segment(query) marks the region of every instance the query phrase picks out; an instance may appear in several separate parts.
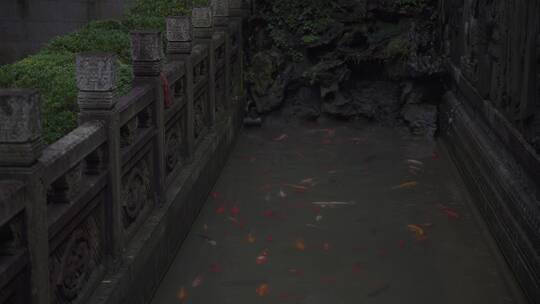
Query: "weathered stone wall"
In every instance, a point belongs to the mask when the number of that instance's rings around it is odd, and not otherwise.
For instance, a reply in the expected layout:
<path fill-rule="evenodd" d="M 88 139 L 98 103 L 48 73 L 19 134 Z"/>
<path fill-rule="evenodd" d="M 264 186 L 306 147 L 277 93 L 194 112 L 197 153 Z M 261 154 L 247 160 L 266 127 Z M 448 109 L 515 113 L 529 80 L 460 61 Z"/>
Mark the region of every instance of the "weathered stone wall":
<path fill-rule="evenodd" d="M 80 112 L 79 127 L 47 147 L 42 143 L 39 93 L 34 90 L 0 89 L 0 303 L 62 303 L 147 303 L 175 255 L 224 165 L 239 128 L 245 103 L 242 81 L 242 23 L 244 11 L 238 8 L 239 15 L 228 14 L 226 7 L 220 6 L 220 14 L 214 16 L 212 8 L 198 8 L 192 17 L 172 17 L 167 19 L 167 64 L 162 57 L 162 34 L 156 30 L 131 33 L 134 80 L 134 87 L 125 95 L 117 97 L 115 55 L 106 53 L 84 53 L 77 56 L 76 79 Z M 228 0 L 214 0 L 226 5 Z"/>
<path fill-rule="evenodd" d="M 492 0 L 440 0 L 440 20 L 450 89 L 441 108 L 441 133 L 475 196 L 480 210 L 490 227 L 502 251 L 531 303 L 540 303 L 540 157 L 538 153 L 540 149 L 540 67 L 540 1 Z"/>
<path fill-rule="evenodd" d="M 0 65 L 13 62 L 37 51 L 47 42 L 54 37 L 77 30 L 91 20 L 113 18 L 120 17 L 133 0 L 57 0 L 53 1 L 47 0 L 2 0 L 0 4 Z"/>

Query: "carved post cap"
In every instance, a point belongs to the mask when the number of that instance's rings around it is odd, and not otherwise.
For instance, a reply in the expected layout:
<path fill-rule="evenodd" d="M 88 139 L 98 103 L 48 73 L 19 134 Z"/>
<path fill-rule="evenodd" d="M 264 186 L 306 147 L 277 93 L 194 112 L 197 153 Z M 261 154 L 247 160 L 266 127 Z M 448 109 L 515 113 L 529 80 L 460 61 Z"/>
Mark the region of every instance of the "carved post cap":
<path fill-rule="evenodd" d="M 230 4 L 230 0 L 212 0 L 211 5 L 212 3 L 213 12 L 215 17 L 228 17 L 229 15 Z"/>
<path fill-rule="evenodd" d="M 131 37 L 131 41 L 132 53 L 133 61 L 157 61 L 161 60 L 161 33 L 158 31 L 134 31 L 130 33 Z"/>
<path fill-rule="evenodd" d="M 116 64 L 117 60 L 116 55 L 109 53 L 82 53 L 77 55 L 76 60 L 76 80 L 78 91 L 78 102 L 81 113 L 90 110 L 104 110 L 112 108 L 115 102 L 116 82 Z"/>
<path fill-rule="evenodd" d="M 42 129 L 41 106 L 40 96 L 36 90 L 10 89 L 2 89 L 0 92 L 0 166 L 27 166 L 33 164 L 40 155 L 43 148 L 42 139 Z"/>
<path fill-rule="evenodd" d="M 191 17 L 185 16 L 175 16 L 173 17 L 168 17 L 166 20 L 166 24 L 167 28 L 166 32 L 167 44 L 167 54 L 187 54 L 191 53 L 193 34 L 192 20 Z"/>
<path fill-rule="evenodd" d="M 134 74 L 136 76 L 152 76 L 159 75 L 161 68 L 161 59 L 162 45 L 161 32 L 157 31 L 135 31 L 130 33 L 131 39 L 132 54 Z"/>
<path fill-rule="evenodd" d="M 76 82 L 78 90 L 83 91 L 94 91 L 99 92 L 114 91 L 116 84 L 116 56 L 111 53 L 82 53 L 77 55 L 76 60 Z"/>
<path fill-rule="evenodd" d="M 166 18 L 166 27 L 167 25 L 166 33 L 166 37 L 169 42 L 185 42 L 192 41 L 193 32 L 192 25 L 192 21 L 191 17 L 187 16 L 174 16 Z"/>
<path fill-rule="evenodd" d="M 213 25 L 213 14 L 212 7 L 194 7 L 192 10 L 192 23 L 194 28 L 211 28 Z"/>
<path fill-rule="evenodd" d="M 197 39 L 211 39 L 213 34 L 213 29 L 214 23 L 213 12 L 212 7 L 194 7 L 192 11 L 192 22 L 194 30 L 194 37 Z"/>

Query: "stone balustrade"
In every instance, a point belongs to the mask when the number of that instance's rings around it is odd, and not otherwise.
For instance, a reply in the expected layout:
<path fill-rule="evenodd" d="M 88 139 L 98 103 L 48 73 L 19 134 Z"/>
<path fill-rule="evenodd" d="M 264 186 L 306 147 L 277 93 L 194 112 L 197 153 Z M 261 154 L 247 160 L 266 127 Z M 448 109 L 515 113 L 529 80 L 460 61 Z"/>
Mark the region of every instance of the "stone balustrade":
<path fill-rule="evenodd" d="M 166 19 L 165 49 L 161 33 L 156 31 L 137 31 L 131 33 L 134 85 L 126 95 L 118 96 L 116 85 L 116 55 L 106 53 L 82 53 L 76 57 L 76 82 L 78 91 L 79 127 L 49 146 L 43 145 L 39 91 L 0 88 L 0 303 L 117 303 L 119 298 L 127 302 L 148 300 L 186 234 L 226 159 L 238 128 L 244 106 L 244 92 L 232 88 L 243 88 L 241 67 L 233 64 L 242 61 L 242 49 L 238 40 L 241 35 L 241 18 L 247 10 L 238 2 L 223 0 L 215 0 L 210 7 L 193 8 L 193 17 L 175 16 Z"/>

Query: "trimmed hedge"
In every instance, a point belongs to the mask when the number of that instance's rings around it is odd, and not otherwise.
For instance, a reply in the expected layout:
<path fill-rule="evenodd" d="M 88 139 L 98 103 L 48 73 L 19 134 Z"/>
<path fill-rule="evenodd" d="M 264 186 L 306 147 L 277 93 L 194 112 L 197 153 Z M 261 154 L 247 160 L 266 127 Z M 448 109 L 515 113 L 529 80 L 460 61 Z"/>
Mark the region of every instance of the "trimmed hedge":
<path fill-rule="evenodd" d="M 162 31 L 165 29 L 165 17 L 175 15 L 185 15 L 187 11 L 184 6 L 185 0 L 138 0 L 121 20 L 108 20 L 91 22 L 78 31 L 53 39 L 38 53 L 14 63 L 0 67 L 0 87 L 9 88 L 34 88 L 39 90 L 42 97 L 43 124 L 44 140 L 48 143 L 52 143 L 75 128 L 77 124 L 77 114 L 78 110 L 76 102 L 77 91 L 75 81 L 75 57 L 77 53 L 91 51 L 112 52 L 118 55 L 118 82 L 119 94 L 126 94 L 131 87 L 133 78 L 132 74 L 129 32 L 133 30 L 148 29 L 158 29 Z M 193 5 L 208 5 L 208 0 L 195 0 Z"/>

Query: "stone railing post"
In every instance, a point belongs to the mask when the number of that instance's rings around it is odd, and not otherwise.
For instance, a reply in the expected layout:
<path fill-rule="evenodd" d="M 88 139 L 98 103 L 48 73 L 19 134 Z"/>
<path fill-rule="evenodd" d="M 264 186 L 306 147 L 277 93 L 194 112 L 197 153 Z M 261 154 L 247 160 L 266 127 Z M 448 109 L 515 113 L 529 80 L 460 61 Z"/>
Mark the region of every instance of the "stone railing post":
<path fill-rule="evenodd" d="M 34 90 L 0 90 L 0 180 L 17 180 L 24 181 L 26 186 L 25 219 L 26 241 L 30 257 L 31 271 L 31 291 L 32 303 L 49 303 L 49 276 L 48 255 L 49 251 L 48 238 L 47 208 L 45 191 L 42 179 L 42 167 L 38 160 L 43 150 L 41 108 L 40 95 Z"/>
<path fill-rule="evenodd" d="M 216 30 L 221 30 L 227 32 L 228 30 L 230 11 L 230 0 L 211 0 L 212 10 L 213 8 L 214 18 L 213 22 Z"/>
<path fill-rule="evenodd" d="M 133 66 L 133 70 L 136 84 L 148 84 L 155 87 L 155 93 L 154 114 L 153 121 L 155 121 L 157 132 L 156 138 L 154 142 L 154 156 L 155 172 L 158 172 L 155 184 L 157 203 L 159 206 L 165 202 L 165 177 L 166 173 L 165 166 L 165 127 L 164 118 L 165 104 L 163 89 L 163 81 L 161 76 L 162 68 L 162 43 L 161 32 L 157 31 L 135 31 L 131 33 L 131 39 Z"/>
<path fill-rule="evenodd" d="M 212 7 L 208 6 L 209 7 L 195 7 L 192 11 L 192 21 L 194 37 L 196 42 L 204 44 L 208 47 L 209 59 L 209 66 L 208 70 L 209 76 L 208 94 L 209 98 L 209 104 L 208 108 L 209 114 L 209 122 L 211 126 L 215 123 L 215 73 L 216 69 L 213 39 L 214 29 L 214 16 Z"/>
<path fill-rule="evenodd" d="M 188 154 L 190 158 L 193 154 L 195 145 L 194 140 L 194 81 L 192 56 L 193 40 L 193 35 L 192 18 L 187 16 L 173 16 L 166 19 L 167 58 L 171 61 L 182 61 L 184 64 L 186 81 L 185 85 L 186 95 L 187 119 L 186 126 Z"/>
<path fill-rule="evenodd" d="M 123 246 L 123 235 L 121 223 L 121 175 L 120 152 L 120 130 L 118 114 L 115 107 L 117 101 L 116 82 L 116 55 L 109 53 L 83 53 L 76 56 L 76 82 L 78 90 L 78 104 L 80 109 L 79 124 L 96 120 L 102 121 L 106 125 L 107 133 L 107 157 L 105 166 L 109 170 L 108 185 L 108 197 L 105 205 L 107 209 L 106 216 L 106 234 L 107 246 L 106 251 L 108 255 L 106 262 L 108 266 L 120 257 Z"/>
<path fill-rule="evenodd" d="M 231 0 L 212 0 L 212 5 L 214 12 L 214 21 L 215 31 L 219 32 L 223 32 L 225 35 L 225 83 L 224 92 L 225 102 L 224 104 L 227 109 L 229 109 L 231 104 L 231 68 L 230 64 L 231 50 L 230 27 L 230 23 L 231 19 L 230 14 L 230 4 Z"/>

